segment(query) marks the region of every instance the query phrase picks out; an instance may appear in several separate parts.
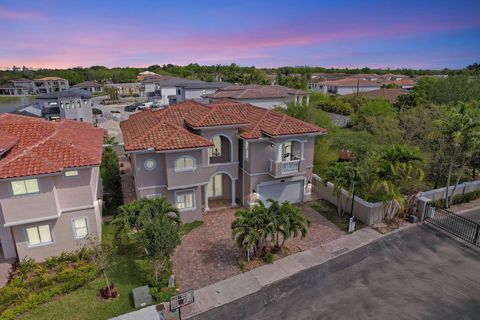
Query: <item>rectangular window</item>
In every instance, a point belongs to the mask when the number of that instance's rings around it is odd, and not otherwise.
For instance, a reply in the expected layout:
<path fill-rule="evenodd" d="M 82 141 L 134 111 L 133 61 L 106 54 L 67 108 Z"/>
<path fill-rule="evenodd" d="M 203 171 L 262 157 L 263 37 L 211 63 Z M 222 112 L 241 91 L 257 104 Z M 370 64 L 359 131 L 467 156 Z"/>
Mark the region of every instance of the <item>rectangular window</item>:
<path fill-rule="evenodd" d="M 178 192 L 176 195 L 176 207 L 181 210 L 184 209 L 191 209 L 195 207 L 194 200 L 194 192 L 195 191 L 191 190 L 190 191 Z"/>
<path fill-rule="evenodd" d="M 52 243 L 52 239 L 50 229 L 50 227 L 47 223 L 46 225 L 42 225 L 28 228 L 24 229 L 27 237 L 28 245 L 31 246 Z"/>
<path fill-rule="evenodd" d="M 78 176 L 79 174 L 78 170 L 67 170 L 69 171 L 65 171 L 65 173 L 64 173 L 66 177 L 69 177 Z"/>
<path fill-rule="evenodd" d="M 80 239 L 85 238 L 88 234 L 87 220 L 84 216 L 80 218 L 76 218 L 72 220 L 72 224 L 74 236 L 74 239 Z"/>
<path fill-rule="evenodd" d="M 29 180 L 25 180 L 13 181 L 11 183 L 12 191 L 13 195 L 19 195 L 37 193 L 39 192 L 38 180 L 36 179 L 27 179 Z"/>
<path fill-rule="evenodd" d="M 245 160 L 248 160 L 249 158 L 249 142 L 247 141 L 245 141 Z"/>

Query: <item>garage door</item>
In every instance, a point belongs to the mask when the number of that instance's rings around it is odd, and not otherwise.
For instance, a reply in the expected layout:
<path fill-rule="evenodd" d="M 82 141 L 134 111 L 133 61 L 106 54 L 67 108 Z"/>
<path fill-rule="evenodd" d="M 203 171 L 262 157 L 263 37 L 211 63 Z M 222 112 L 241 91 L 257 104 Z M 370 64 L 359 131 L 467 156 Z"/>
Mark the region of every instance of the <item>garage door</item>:
<path fill-rule="evenodd" d="M 281 182 L 273 184 L 268 185 L 260 186 L 258 192 L 260 200 L 265 201 L 270 198 L 274 199 L 280 202 L 287 201 L 293 203 L 297 203 L 302 201 L 303 197 L 303 179 L 298 181 L 288 182 Z"/>

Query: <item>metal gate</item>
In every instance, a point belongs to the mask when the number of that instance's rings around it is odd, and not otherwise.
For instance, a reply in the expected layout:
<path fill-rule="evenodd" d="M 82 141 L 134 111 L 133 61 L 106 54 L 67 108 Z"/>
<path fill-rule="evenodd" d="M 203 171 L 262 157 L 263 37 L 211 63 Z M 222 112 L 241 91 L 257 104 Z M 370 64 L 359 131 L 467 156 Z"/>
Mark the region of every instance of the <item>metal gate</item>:
<path fill-rule="evenodd" d="M 448 210 L 440 208 L 437 208 L 428 204 L 426 210 L 425 221 L 434 225 L 470 243 L 480 247 L 480 224 L 474 221 L 457 214 Z"/>

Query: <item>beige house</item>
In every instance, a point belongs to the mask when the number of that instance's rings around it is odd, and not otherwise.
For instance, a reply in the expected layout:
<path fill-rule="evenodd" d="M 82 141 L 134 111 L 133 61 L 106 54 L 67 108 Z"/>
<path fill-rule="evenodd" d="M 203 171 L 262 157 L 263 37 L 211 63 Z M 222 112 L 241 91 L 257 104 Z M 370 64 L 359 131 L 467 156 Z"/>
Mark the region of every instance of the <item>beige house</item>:
<path fill-rule="evenodd" d="M 87 235 L 94 234 L 101 235 L 101 202 L 102 190 L 99 170 L 102 154 L 103 130 L 95 128 L 88 124 L 75 121 L 67 121 L 51 122 L 40 119 L 4 113 L 0 118 L 0 253 L 3 258 L 23 258 L 27 257 L 39 260 L 78 248 L 82 243 Z"/>
<path fill-rule="evenodd" d="M 131 116 L 120 124 L 123 133 L 126 153 L 129 155 L 134 173 L 134 182 L 137 198 L 147 198 L 164 196 L 180 210 L 183 221 L 188 222 L 202 219 L 202 212 L 207 211 L 214 207 L 249 206 L 257 199 L 265 200 L 272 198 L 281 201 L 302 202 L 310 197 L 313 162 L 313 154 L 315 137 L 326 132 L 326 130 L 280 113 L 249 104 L 226 101 L 205 105 L 190 100 L 158 111 L 146 110 Z"/>

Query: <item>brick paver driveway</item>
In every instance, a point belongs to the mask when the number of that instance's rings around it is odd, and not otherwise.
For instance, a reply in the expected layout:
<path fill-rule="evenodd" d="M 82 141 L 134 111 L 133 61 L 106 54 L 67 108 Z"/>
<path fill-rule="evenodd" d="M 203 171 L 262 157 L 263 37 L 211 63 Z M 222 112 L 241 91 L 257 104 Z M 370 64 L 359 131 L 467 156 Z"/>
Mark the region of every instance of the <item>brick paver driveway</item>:
<path fill-rule="evenodd" d="M 232 239 L 230 226 L 234 218 L 235 209 L 224 209 L 219 211 L 215 211 L 204 214 L 204 224 L 190 232 L 182 240 L 182 244 L 177 248 L 173 258 L 174 268 L 177 284 L 182 290 L 186 289 L 203 287 L 241 273 L 239 262 L 241 253 Z M 303 239 L 290 239 L 287 244 L 297 246 L 304 250 L 326 243 L 340 237 L 344 232 L 337 227 L 306 204 L 302 206 L 303 213 L 312 221 L 308 236 Z"/>

